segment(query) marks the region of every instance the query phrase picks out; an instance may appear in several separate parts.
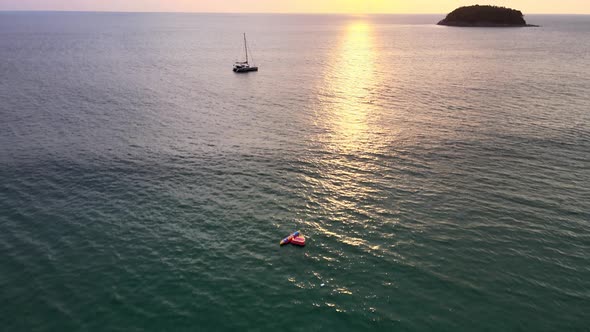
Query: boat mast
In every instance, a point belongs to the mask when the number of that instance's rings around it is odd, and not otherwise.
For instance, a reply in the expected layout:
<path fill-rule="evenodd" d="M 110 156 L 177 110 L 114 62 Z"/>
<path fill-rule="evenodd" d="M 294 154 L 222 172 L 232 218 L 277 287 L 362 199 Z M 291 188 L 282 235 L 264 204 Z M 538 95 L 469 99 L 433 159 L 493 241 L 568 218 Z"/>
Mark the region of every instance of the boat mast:
<path fill-rule="evenodd" d="M 246 57 L 246 63 L 248 63 L 248 55 L 247 44 L 246 37 L 245 33 L 243 34 L 244 38 L 244 45 Z"/>

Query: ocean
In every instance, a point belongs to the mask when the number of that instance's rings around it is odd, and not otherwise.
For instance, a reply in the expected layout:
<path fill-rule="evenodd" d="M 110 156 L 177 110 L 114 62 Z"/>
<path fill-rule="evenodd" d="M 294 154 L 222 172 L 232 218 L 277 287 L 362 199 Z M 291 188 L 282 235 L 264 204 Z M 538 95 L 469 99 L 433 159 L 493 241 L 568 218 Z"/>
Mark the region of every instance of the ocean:
<path fill-rule="evenodd" d="M 590 297 L 590 16 L 526 16 L 527 21 L 540 28 L 453 28 L 434 25 L 445 15 L 297 15 L 25 12 L 1 12 L 0 21 L 0 330 L 5 331 L 440 331 L 589 331 Z M 231 71 L 233 62 L 242 58 L 244 31 L 258 72 L 237 75 Z M 298 229 L 307 237 L 306 247 L 279 246 L 279 240 Z"/>

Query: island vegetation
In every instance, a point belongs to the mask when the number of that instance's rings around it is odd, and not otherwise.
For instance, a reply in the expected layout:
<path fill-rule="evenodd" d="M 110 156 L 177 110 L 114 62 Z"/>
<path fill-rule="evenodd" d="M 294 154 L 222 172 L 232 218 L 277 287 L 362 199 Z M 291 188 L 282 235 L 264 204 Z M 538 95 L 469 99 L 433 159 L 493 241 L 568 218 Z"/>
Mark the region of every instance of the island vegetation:
<path fill-rule="evenodd" d="M 447 15 L 445 19 L 441 20 L 438 25 L 466 27 L 518 27 L 535 26 L 527 24 L 521 11 L 509 8 L 489 5 L 475 5 L 473 6 L 467 6 L 458 8 Z"/>

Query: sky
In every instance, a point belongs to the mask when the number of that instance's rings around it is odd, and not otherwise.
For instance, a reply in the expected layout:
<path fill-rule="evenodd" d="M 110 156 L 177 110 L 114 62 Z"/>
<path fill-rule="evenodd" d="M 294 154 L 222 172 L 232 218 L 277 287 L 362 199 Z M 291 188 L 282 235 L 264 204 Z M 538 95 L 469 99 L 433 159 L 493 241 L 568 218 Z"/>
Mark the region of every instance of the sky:
<path fill-rule="evenodd" d="M 563 14 L 590 14 L 590 0 L 489 0 L 485 1 L 475 0 L 0 0 L 0 10 L 47 10 L 70 11 L 121 11 L 144 12 L 215 12 L 298 13 L 447 13 L 459 6 L 477 4 L 489 4 L 505 6 L 521 10 L 526 14 L 546 13 Z"/>

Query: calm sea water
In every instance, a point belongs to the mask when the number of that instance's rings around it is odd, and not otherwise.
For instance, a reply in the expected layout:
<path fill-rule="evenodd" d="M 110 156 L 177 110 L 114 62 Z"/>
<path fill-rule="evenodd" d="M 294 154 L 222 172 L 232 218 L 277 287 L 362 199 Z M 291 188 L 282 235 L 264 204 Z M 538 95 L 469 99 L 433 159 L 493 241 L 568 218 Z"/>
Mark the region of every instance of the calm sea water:
<path fill-rule="evenodd" d="M 529 16 L 529 22 L 543 27 L 520 29 L 453 28 L 433 26 L 442 16 L 334 16 L 61 13 L 0 13 L 0 331 L 167 331 L 260 330 L 326 331 L 349 330 L 421 331 L 588 331 L 590 304 L 590 16 Z M 242 55 L 241 32 L 247 32 L 258 73 L 232 74 L 231 63 Z M 306 248 L 278 247 L 279 240 L 296 229 L 308 236 Z"/>

